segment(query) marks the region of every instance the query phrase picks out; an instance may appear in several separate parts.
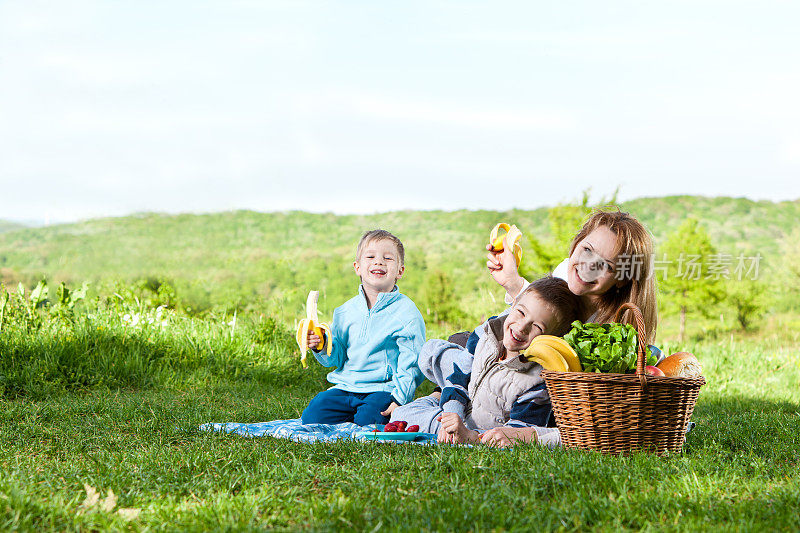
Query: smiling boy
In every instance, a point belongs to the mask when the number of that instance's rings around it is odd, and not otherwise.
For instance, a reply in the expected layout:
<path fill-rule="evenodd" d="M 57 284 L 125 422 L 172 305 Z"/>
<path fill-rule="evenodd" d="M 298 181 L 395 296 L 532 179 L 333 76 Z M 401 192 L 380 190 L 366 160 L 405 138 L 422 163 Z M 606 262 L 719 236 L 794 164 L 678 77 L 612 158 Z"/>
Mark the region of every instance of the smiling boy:
<path fill-rule="evenodd" d="M 359 242 L 353 267 L 361 282 L 359 294 L 334 311 L 330 339 L 308 334 L 308 344 L 321 365 L 336 368 L 326 376 L 333 387 L 316 395 L 302 414 L 303 424 L 353 422 L 362 426 L 374 423 L 385 423 L 395 408 L 411 401 L 417 388 L 424 378 L 417 364 L 417 356 L 425 340 L 425 327 L 423 318 L 412 300 L 399 292 L 396 283 L 404 274 L 404 247 L 397 237 L 385 230 L 373 230 L 365 233 Z M 330 341 L 332 350 L 328 357 L 323 351 Z"/>
<path fill-rule="evenodd" d="M 421 430 L 438 434 L 439 442 L 478 442 L 480 432 L 496 428 L 535 427 L 542 428 L 555 424 L 548 393 L 541 375 L 542 365 L 527 360 L 521 353 L 541 334 L 562 335 L 569 330 L 571 322 L 580 315 L 580 299 L 569 291 L 566 281 L 548 276 L 532 282 L 520 295 L 507 315 L 493 318 L 483 324 L 483 333 L 473 355 L 461 346 L 442 340 L 434 339 L 427 342 L 420 353 L 419 362 L 424 375 L 442 389 L 441 394 L 436 393 L 417 400 L 394 411 L 391 418 L 419 425 Z"/>

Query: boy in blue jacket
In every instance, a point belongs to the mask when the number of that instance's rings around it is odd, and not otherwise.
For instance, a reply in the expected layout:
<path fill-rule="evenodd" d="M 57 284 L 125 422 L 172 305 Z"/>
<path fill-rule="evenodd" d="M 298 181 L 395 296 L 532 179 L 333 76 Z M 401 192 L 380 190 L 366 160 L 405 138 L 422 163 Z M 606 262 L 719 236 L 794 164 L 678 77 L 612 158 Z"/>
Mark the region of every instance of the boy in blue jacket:
<path fill-rule="evenodd" d="M 397 407 L 413 400 L 415 391 L 424 378 L 417 364 L 418 355 L 425 340 L 425 327 L 423 318 L 412 300 L 399 292 L 396 283 L 404 274 L 404 249 L 400 240 L 386 230 L 371 230 L 363 235 L 357 247 L 354 270 L 361 280 L 359 294 L 335 310 L 331 327 L 332 340 L 309 333 L 307 341 L 320 365 L 336 368 L 326 376 L 333 387 L 316 395 L 301 415 L 303 424 L 353 422 L 362 426 L 374 423 L 386 423 L 391 412 Z M 332 343 L 331 356 L 324 355 L 328 342 Z"/>

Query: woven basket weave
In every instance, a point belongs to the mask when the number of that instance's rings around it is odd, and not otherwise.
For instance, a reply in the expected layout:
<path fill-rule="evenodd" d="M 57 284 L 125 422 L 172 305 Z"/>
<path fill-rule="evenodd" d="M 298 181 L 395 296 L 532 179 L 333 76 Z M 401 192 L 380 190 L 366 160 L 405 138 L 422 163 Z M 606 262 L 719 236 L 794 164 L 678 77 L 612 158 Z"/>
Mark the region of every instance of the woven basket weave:
<path fill-rule="evenodd" d="M 630 453 L 635 450 L 649 451 L 660 455 L 670 452 L 680 452 L 685 440 L 686 429 L 689 422 L 701 388 L 706 383 L 704 378 L 657 377 L 645 374 L 645 328 L 640 309 L 633 304 L 625 303 L 616 312 L 615 321 L 619 321 L 625 309 L 632 309 L 636 326 L 638 342 L 637 366 L 635 374 L 542 371 L 550 396 L 557 424 L 564 445 L 569 448 L 596 450 L 614 455 Z"/>

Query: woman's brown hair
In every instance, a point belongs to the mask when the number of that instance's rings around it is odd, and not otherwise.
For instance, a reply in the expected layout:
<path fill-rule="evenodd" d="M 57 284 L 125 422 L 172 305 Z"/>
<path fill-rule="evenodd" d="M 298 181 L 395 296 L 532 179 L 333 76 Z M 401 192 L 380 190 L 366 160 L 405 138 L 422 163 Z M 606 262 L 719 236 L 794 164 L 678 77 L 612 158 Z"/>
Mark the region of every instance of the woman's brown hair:
<path fill-rule="evenodd" d="M 606 210 L 597 210 L 593 212 L 573 239 L 570 248 L 570 258 L 579 243 L 590 233 L 600 226 L 605 226 L 617 236 L 616 261 L 618 275 L 622 274 L 623 286 L 614 285 L 608 292 L 600 296 L 600 303 L 592 321 L 599 323 L 605 323 L 613 321 L 616 311 L 623 303 L 632 302 L 641 310 L 646 328 L 646 342 L 652 344 L 655 339 L 658 320 L 655 277 L 652 271 L 652 262 L 654 250 L 652 238 L 649 232 L 635 217 L 619 210 L 614 211 Z M 624 323 L 634 324 L 631 311 L 626 311 L 621 318 Z M 625 258 L 626 262 L 621 264 L 627 269 L 620 272 L 621 263 L 619 258 Z"/>

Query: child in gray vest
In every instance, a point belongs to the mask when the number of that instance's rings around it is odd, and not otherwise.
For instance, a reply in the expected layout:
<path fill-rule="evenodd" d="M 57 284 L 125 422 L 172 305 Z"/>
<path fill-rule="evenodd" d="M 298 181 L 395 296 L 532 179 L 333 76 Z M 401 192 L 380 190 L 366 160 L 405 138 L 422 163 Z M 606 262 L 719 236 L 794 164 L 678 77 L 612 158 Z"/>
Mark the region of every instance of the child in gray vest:
<path fill-rule="evenodd" d="M 541 365 L 526 360 L 521 354 L 538 334 L 563 335 L 569 330 L 570 324 L 580 316 L 580 298 L 571 293 L 565 281 L 548 276 L 535 281 L 519 295 L 507 315 L 491 319 L 482 325 L 482 334 L 473 354 L 457 344 L 437 339 L 426 342 L 420 353 L 418 364 L 426 377 L 440 387 L 442 391 L 396 408 L 390 420 L 405 420 L 410 425 L 420 425 L 420 431 L 436 433 L 440 442 L 479 442 L 481 433 L 493 428 L 502 427 L 542 428 L 545 435 L 547 427 L 555 425 L 548 393 L 541 372 Z"/>

